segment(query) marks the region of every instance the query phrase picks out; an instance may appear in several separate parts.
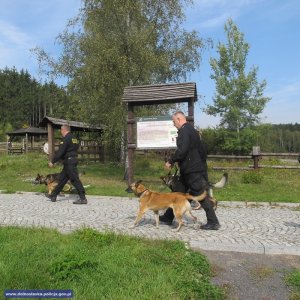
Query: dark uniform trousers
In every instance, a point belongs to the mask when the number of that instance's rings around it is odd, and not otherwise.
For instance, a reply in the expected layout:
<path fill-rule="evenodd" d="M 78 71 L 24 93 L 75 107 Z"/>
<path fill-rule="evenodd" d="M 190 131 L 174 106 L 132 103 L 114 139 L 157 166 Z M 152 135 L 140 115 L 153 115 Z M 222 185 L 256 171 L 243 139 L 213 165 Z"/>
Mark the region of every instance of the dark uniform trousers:
<path fill-rule="evenodd" d="M 77 158 L 73 157 L 69 157 L 64 160 L 64 165 L 63 169 L 59 175 L 58 185 L 56 187 L 53 192 L 53 196 L 57 196 L 62 190 L 66 183 L 70 180 L 72 185 L 76 188 L 80 197 L 80 199 L 85 199 L 85 191 L 83 186 L 79 178 L 79 176 L 77 168 Z"/>
<path fill-rule="evenodd" d="M 206 174 L 196 173 L 188 173 L 190 174 L 185 174 L 180 176 L 180 180 L 183 185 L 184 187 L 185 185 L 185 191 L 181 190 L 175 190 L 172 192 L 186 192 L 194 196 L 197 196 L 201 194 L 206 190 L 208 190 L 209 187 Z M 200 201 L 199 201 L 202 207 L 206 213 L 207 221 L 209 223 L 214 223 L 214 224 L 218 223 L 218 219 L 217 218 L 211 202 L 207 196 L 204 200 Z M 164 216 L 167 219 L 173 220 L 174 216 L 172 208 L 168 208 Z"/>

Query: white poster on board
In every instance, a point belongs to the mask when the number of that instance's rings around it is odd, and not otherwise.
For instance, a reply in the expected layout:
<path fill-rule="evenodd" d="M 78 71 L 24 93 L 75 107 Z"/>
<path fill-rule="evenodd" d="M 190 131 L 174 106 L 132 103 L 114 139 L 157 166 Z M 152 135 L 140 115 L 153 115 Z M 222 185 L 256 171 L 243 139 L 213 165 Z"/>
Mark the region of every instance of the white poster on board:
<path fill-rule="evenodd" d="M 157 149 L 162 148 L 160 149 L 176 148 L 177 128 L 173 124 L 171 117 L 145 117 L 137 119 L 137 149 Z"/>

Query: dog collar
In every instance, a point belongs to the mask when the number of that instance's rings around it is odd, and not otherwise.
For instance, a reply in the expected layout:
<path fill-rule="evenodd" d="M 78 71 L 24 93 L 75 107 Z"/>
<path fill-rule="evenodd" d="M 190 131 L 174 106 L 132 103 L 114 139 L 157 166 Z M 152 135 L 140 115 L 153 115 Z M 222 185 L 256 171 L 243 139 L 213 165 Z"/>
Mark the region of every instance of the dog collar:
<path fill-rule="evenodd" d="M 149 190 L 147 189 L 144 190 L 144 191 L 136 195 L 139 197 L 143 197 L 141 196 L 147 191 Z"/>

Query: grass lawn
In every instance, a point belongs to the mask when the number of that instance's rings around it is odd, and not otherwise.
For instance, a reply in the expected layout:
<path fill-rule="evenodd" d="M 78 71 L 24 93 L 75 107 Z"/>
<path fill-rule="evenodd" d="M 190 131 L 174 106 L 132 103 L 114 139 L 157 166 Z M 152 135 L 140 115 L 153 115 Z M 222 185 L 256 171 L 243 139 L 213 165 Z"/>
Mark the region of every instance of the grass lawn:
<path fill-rule="evenodd" d="M 295 269 L 295 270 L 288 274 L 287 274 L 285 278 L 288 285 L 291 287 L 292 291 L 290 295 L 290 299 L 293 300 L 299 300 L 300 298 L 300 269 Z"/>
<path fill-rule="evenodd" d="M 26 229 L 10 227 L 1 227 L 0 232 L 0 290 L 27 290 L 31 289 L 44 290 L 73 290 L 75 300 L 124 299 L 223 299 L 224 295 L 222 291 L 210 283 L 211 270 L 207 260 L 203 255 L 186 249 L 182 242 L 170 241 L 152 241 L 144 239 L 117 235 L 113 233 L 102 234 L 91 229 L 86 228 L 67 235 L 61 234 L 54 230 L 44 229 Z"/>
<path fill-rule="evenodd" d="M 225 201 L 291 202 L 300 203 L 300 174 L 299 170 L 286 169 L 277 169 L 266 168 L 256 171 L 246 171 L 228 170 L 229 181 L 227 186 L 223 189 L 215 189 L 214 194 L 218 200 Z M 10 156 L 4 155 L 0 156 L 0 189 L 10 193 L 18 191 L 45 192 L 47 188 L 43 185 L 33 185 L 32 181 L 38 173 L 44 174 L 60 172 L 62 166 L 59 165 L 52 169 L 47 168 L 47 157 L 43 154 L 30 154 Z M 85 174 L 81 176 L 82 183 L 90 186 L 87 190 L 87 195 L 127 196 L 125 190 L 128 184 L 124 180 L 124 176 L 125 170 L 122 164 L 108 162 L 104 164 L 99 163 L 79 164 L 79 171 Z M 147 187 L 154 190 L 167 192 L 169 190 L 162 183 L 159 177 L 164 175 L 168 172 L 164 168 L 164 163 L 161 157 L 150 155 L 142 157 L 138 156 L 135 162 L 134 169 L 134 175 L 135 179 L 142 179 Z M 220 180 L 224 170 L 213 170 L 214 166 L 228 167 L 229 166 L 247 166 L 250 162 L 240 162 L 208 161 L 210 182 L 215 182 Z M 280 164 L 280 161 L 267 161 L 262 164 Z"/>

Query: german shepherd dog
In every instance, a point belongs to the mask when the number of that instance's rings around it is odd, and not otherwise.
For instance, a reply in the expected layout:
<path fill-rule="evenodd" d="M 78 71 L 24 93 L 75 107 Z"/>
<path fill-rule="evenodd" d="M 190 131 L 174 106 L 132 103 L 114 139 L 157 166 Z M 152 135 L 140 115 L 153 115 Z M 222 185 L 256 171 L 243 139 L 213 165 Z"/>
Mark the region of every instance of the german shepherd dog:
<path fill-rule="evenodd" d="M 167 187 L 169 187 L 172 192 L 180 192 L 184 193 L 185 192 L 185 188 L 184 184 L 180 181 L 180 177 L 178 174 L 178 169 L 176 165 L 175 164 L 174 170 L 175 168 L 175 171 L 173 175 L 170 169 L 170 171 L 167 175 L 160 177 L 160 178 Z M 213 188 L 223 188 L 227 182 L 228 180 L 228 173 L 224 173 L 221 179 L 221 180 L 216 183 L 207 183 L 209 184 L 208 193 L 209 199 L 212 203 L 214 209 L 216 210 L 217 208 L 217 201 L 213 196 Z"/>
<path fill-rule="evenodd" d="M 175 216 L 178 222 L 178 227 L 175 229 L 178 233 L 183 223 L 182 219 L 183 215 L 187 213 L 194 221 L 196 224 L 197 218 L 191 214 L 192 208 L 188 200 L 197 201 L 201 201 L 205 199 L 207 195 L 206 191 L 202 194 L 198 196 L 193 196 L 189 194 L 185 193 L 174 192 L 168 193 L 161 193 L 152 191 L 148 189 L 143 185 L 141 180 L 131 184 L 126 191 L 129 192 L 134 192 L 139 198 L 139 210 L 136 218 L 132 227 L 133 228 L 137 225 L 146 211 L 151 210 L 154 212 L 156 221 L 156 226 L 158 229 L 159 223 L 159 216 L 158 212 L 163 209 L 172 208 Z"/>
<path fill-rule="evenodd" d="M 48 194 L 51 195 L 58 183 L 59 173 L 49 174 L 45 176 L 41 175 L 38 173 L 36 178 L 35 179 L 34 183 L 37 184 L 44 184 L 46 185 L 48 190 Z M 68 192 L 72 190 L 72 187 L 70 183 L 67 183 L 64 188 L 63 190 L 64 192 Z"/>

